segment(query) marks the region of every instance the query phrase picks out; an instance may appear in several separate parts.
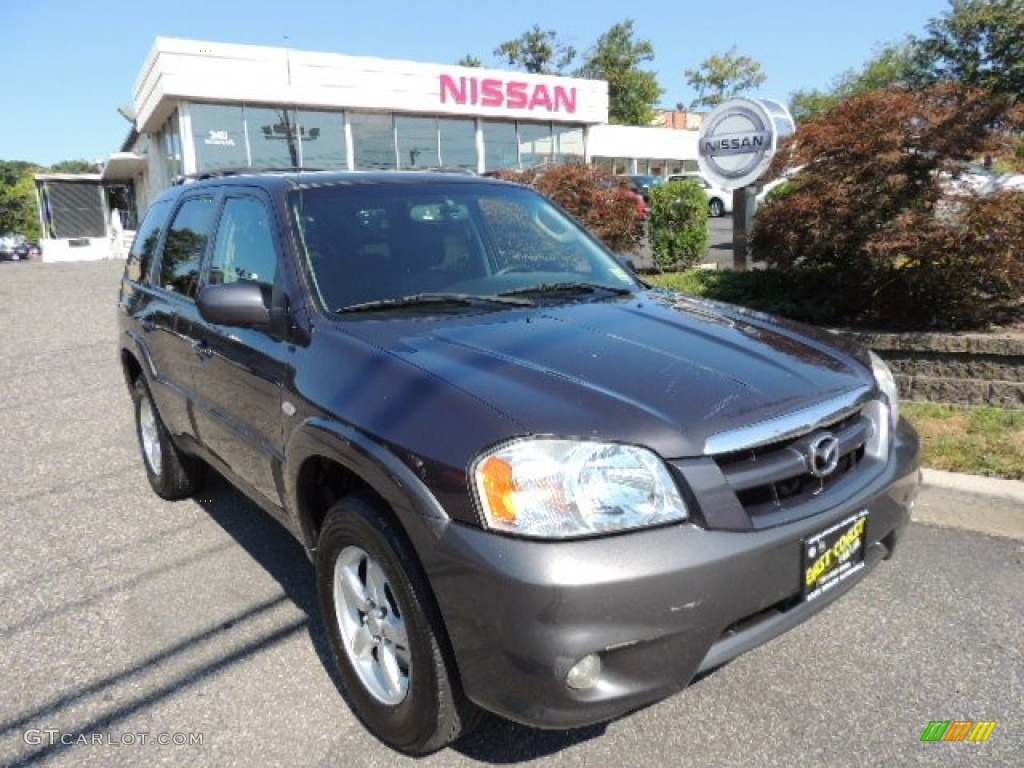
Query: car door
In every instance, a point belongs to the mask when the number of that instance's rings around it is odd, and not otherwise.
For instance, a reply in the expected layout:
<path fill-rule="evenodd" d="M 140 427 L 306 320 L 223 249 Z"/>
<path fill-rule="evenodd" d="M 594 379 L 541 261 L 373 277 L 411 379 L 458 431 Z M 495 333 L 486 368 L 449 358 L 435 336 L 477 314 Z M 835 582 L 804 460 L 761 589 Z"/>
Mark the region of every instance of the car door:
<path fill-rule="evenodd" d="M 196 397 L 194 372 L 198 362 L 194 350 L 193 327 L 198 317 L 196 301 L 202 259 L 216 218 L 216 199 L 207 192 L 184 196 L 169 223 L 145 310 L 140 320 L 154 373 L 150 383 L 152 393 L 163 421 L 171 433 L 195 436 L 194 422 L 191 416 L 192 404 Z"/>
<path fill-rule="evenodd" d="M 197 404 L 196 419 L 201 442 L 239 478 L 276 505 L 282 504 L 275 477 L 283 456 L 282 419 L 282 384 L 290 359 L 289 346 L 264 329 L 219 326 L 199 318 L 194 332 L 196 354 L 200 361 L 196 371 Z M 245 281 L 257 283 L 262 287 L 269 303 L 276 288 L 279 258 L 279 243 L 268 200 L 256 191 L 226 193 L 216 233 L 204 274 L 204 285 Z"/>

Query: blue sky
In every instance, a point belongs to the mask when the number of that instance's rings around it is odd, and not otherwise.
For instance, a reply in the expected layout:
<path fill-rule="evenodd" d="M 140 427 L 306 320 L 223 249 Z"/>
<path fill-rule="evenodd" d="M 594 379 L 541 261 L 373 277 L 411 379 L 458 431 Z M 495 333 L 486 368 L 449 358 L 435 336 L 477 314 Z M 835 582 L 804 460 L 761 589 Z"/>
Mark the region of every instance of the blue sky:
<path fill-rule="evenodd" d="M 65 159 L 99 159 L 118 149 L 129 127 L 116 108 L 132 102 L 133 84 L 157 36 L 264 45 L 451 64 L 470 52 L 489 66 L 499 66 L 492 53 L 501 41 L 516 37 L 534 24 L 556 30 L 562 38 L 583 51 L 614 23 L 632 17 L 638 37 L 652 41 L 656 58 L 649 67 L 658 73 L 666 108 L 693 98 L 682 71 L 732 47 L 760 62 L 769 79 L 757 95 L 787 100 L 796 89 L 826 86 L 840 72 L 864 63 L 880 44 L 923 33 L 925 22 L 948 11 L 949 0 L 721 0 L 717 2 L 686 0 L 481 0 L 348 2 L 344 0 L 227 0 L 140 2 L 101 0 L 0 0 L 0 159 L 30 161 L 46 165 Z"/>

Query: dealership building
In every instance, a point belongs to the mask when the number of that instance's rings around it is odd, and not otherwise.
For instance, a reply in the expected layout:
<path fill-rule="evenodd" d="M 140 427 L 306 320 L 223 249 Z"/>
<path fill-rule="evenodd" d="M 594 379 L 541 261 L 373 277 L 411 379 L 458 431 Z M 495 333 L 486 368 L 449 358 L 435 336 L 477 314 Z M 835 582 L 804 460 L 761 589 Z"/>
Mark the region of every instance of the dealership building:
<path fill-rule="evenodd" d="M 277 48 L 158 37 L 135 83 L 133 104 L 119 109 L 133 125 L 120 150 L 106 159 L 99 183 L 105 208 L 95 220 L 106 222 L 106 232 L 83 232 L 78 249 L 44 242 L 44 256 L 70 253 L 69 258 L 100 258 L 119 248 L 117 230 L 132 231 L 151 200 L 180 177 L 242 167 L 369 170 L 462 169 L 479 173 L 508 168 L 519 169 L 566 161 L 590 162 L 618 173 L 677 173 L 696 169 L 697 127 L 623 126 L 608 124 L 608 87 L 605 81 Z M 57 240 L 62 229 L 51 206 L 41 206 L 44 232 Z M 64 183 L 59 178 L 37 181 L 43 199 L 60 199 Z"/>

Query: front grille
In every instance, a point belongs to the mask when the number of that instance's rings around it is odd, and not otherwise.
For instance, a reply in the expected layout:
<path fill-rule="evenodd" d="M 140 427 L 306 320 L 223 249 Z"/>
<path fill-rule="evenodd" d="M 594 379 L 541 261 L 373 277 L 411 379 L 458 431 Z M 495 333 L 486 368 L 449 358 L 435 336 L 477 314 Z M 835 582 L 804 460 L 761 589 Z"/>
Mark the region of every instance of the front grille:
<path fill-rule="evenodd" d="M 860 466 L 866 454 L 866 448 L 873 431 L 872 421 L 863 412 L 856 412 L 844 418 L 817 428 L 806 434 L 779 442 L 717 455 L 714 459 L 747 514 L 754 519 L 798 506 L 826 493 Z M 830 435 L 836 439 L 838 456 L 834 468 L 829 473 L 819 469 L 817 477 L 812 471 L 813 459 L 809 459 L 814 446 Z"/>

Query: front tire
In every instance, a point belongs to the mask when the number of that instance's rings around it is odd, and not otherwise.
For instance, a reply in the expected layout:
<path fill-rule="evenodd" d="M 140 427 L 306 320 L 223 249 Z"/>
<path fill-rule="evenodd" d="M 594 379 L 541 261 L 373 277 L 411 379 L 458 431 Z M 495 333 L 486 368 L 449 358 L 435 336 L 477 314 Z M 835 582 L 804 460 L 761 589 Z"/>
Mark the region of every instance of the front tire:
<path fill-rule="evenodd" d="M 148 387 L 140 375 L 132 389 L 137 435 L 148 480 L 155 493 L 164 499 L 175 500 L 190 496 L 202 486 L 205 467 L 200 460 L 182 453 L 175 445 L 160 417 Z"/>
<path fill-rule="evenodd" d="M 320 607 L 346 698 L 358 718 L 382 743 L 410 755 L 424 755 L 442 748 L 474 727 L 477 711 L 461 692 L 455 668 L 446 649 L 442 625 L 425 579 L 403 536 L 395 527 L 386 510 L 361 497 L 347 497 L 330 509 L 319 538 L 316 567 Z"/>
<path fill-rule="evenodd" d="M 717 218 L 722 216 L 724 212 L 724 204 L 719 198 L 712 198 L 709 202 L 709 212 L 711 217 Z"/>

